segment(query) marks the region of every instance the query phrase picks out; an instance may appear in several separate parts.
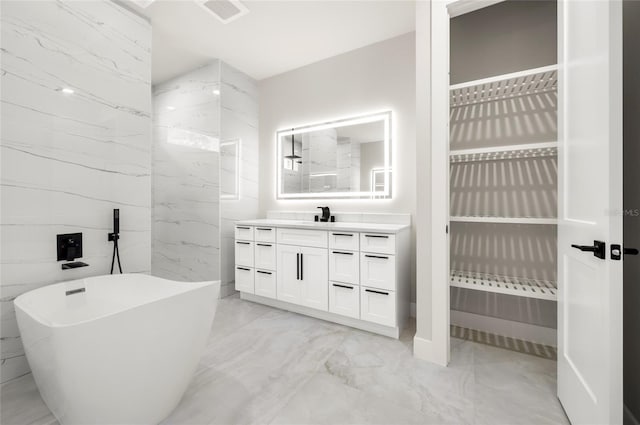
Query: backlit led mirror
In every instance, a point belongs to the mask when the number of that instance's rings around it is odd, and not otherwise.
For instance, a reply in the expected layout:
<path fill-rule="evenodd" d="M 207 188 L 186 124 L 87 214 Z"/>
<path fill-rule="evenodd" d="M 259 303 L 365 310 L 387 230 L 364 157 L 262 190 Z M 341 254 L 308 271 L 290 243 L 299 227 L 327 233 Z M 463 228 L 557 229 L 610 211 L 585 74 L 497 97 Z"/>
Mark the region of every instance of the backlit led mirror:
<path fill-rule="evenodd" d="M 278 131 L 276 137 L 278 145 L 277 164 L 278 173 L 277 177 L 278 199 L 313 198 L 391 198 L 391 127 L 392 115 L 390 111 L 385 112 L 286 129 Z"/>

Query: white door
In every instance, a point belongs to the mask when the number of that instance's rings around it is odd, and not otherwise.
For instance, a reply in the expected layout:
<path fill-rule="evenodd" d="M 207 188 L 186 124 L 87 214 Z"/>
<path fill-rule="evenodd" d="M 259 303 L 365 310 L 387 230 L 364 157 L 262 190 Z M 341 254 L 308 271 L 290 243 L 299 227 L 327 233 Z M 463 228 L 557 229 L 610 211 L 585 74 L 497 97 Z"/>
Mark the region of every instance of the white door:
<path fill-rule="evenodd" d="M 572 424 L 622 424 L 622 262 L 610 259 L 610 245 L 622 243 L 622 216 L 618 213 L 622 208 L 622 2 L 561 0 L 559 4 L 559 102 L 558 133 L 560 141 L 559 168 L 558 280 L 559 287 L 558 308 L 558 395 Z M 595 246 L 594 241 L 606 242 L 605 259 L 596 258 L 593 252 L 579 250 L 571 245 Z"/>
<path fill-rule="evenodd" d="M 302 286 L 303 282 L 300 278 L 300 248 L 295 246 L 281 245 L 277 245 L 277 268 L 278 272 L 276 277 L 277 281 L 277 299 L 288 302 L 298 304 L 302 304 Z"/>
<path fill-rule="evenodd" d="M 303 283 L 302 304 L 308 307 L 326 311 L 328 311 L 328 254 L 326 249 L 304 247 L 300 249 L 302 257 L 301 262 L 300 273 Z"/>

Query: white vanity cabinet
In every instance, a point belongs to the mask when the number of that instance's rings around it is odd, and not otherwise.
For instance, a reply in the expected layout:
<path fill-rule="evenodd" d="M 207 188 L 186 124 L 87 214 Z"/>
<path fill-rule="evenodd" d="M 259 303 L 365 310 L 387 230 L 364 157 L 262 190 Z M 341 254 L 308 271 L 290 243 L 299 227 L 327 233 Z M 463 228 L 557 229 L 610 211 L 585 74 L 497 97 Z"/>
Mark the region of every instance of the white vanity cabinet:
<path fill-rule="evenodd" d="M 282 220 L 265 220 L 240 221 L 236 226 L 236 288 L 244 299 L 257 302 L 397 338 L 409 314 L 409 238 L 408 225 L 367 225 L 360 223 L 311 223 L 291 222 L 290 226 Z"/>

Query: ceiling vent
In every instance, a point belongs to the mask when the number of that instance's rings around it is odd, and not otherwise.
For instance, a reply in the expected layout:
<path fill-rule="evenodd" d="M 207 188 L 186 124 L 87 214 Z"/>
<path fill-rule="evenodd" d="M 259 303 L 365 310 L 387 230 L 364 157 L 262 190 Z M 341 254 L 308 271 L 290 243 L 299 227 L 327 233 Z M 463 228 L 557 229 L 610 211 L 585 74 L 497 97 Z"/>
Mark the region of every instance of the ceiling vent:
<path fill-rule="evenodd" d="M 247 7 L 242 4 L 239 0 L 195 0 L 197 4 L 213 15 L 224 24 L 226 24 L 248 13 L 249 11 Z"/>

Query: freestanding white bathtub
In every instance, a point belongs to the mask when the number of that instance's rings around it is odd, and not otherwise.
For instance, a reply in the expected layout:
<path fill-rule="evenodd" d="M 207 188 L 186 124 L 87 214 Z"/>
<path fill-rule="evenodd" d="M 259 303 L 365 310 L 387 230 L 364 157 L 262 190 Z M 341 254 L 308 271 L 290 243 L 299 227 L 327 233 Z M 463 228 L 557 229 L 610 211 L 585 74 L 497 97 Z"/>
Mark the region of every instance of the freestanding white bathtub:
<path fill-rule="evenodd" d="M 138 274 L 124 274 L 94 277 L 46 286 L 16 297 L 15 304 L 18 323 L 28 361 L 43 399 L 61 424 L 156 424 L 166 417 L 178 404 L 195 371 L 210 331 L 220 288 L 220 282 L 184 283 Z"/>

